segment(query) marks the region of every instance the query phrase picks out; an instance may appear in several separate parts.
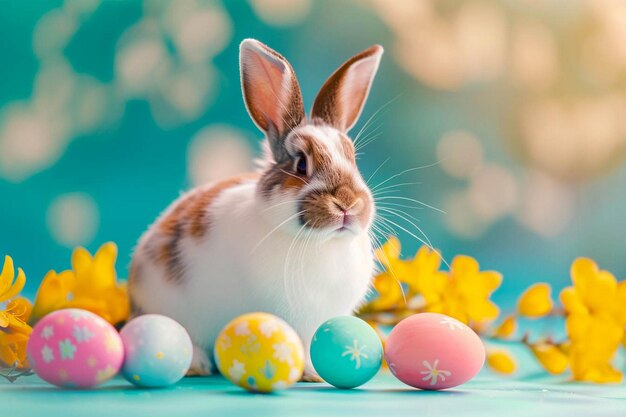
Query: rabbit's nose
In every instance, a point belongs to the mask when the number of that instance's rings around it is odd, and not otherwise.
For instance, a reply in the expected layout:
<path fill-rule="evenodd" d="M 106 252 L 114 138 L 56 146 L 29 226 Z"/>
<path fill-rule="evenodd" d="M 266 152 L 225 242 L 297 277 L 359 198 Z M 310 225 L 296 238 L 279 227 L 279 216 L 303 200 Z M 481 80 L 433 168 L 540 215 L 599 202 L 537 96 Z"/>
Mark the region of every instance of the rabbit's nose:
<path fill-rule="evenodd" d="M 362 210 L 364 205 L 363 199 L 359 197 L 355 199 L 354 199 L 350 205 L 345 210 L 346 214 L 351 215 L 355 215 L 359 214 Z"/>
<path fill-rule="evenodd" d="M 359 214 L 362 211 L 364 203 L 362 198 L 359 197 L 352 200 L 347 204 L 343 201 L 336 199 L 333 201 L 336 208 L 340 211 L 346 216 Z"/>
<path fill-rule="evenodd" d="M 335 204 L 339 210 L 347 214 L 349 211 L 353 211 L 359 200 L 358 195 L 348 186 L 341 186 L 334 192 L 333 199 Z"/>

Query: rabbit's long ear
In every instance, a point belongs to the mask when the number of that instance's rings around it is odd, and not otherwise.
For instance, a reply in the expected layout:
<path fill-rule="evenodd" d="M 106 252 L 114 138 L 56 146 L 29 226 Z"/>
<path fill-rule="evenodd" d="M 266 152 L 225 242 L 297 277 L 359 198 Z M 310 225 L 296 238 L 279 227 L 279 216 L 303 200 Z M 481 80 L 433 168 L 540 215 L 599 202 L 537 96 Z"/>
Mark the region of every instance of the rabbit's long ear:
<path fill-rule="evenodd" d="M 274 155 L 277 159 L 282 151 L 282 144 L 286 135 L 303 121 L 305 116 L 301 91 L 293 69 L 286 59 L 278 53 L 257 40 L 251 39 L 245 39 L 240 46 L 240 66 L 242 90 L 247 110 L 257 126 L 267 134 Z"/>
<path fill-rule="evenodd" d="M 363 108 L 373 80 L 378 68 L 383 51 L 382 45 L 374 45 L 352 57 L 330 76 L 321 89 L 313 105 L 311 117 L 320 119 L 345 133 L 352 128 L 358 119 Z"/>

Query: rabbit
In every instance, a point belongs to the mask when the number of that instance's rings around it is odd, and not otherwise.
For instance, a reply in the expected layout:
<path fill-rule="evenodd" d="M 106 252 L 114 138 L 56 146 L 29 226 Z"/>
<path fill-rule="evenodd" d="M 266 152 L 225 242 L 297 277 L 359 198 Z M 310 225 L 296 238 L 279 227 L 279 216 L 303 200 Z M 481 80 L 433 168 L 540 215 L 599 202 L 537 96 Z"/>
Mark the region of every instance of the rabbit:
<path fill-rule="evenodd" d="M 299 85 L 292 67 L 284 57 L 257 40 L 245 39 L 240 46 L 241 87 L 247 111 L 256 125 L 264 134 L 263 157 L 256 172 L 197 187 L 174 201 L 140 238 L 132 258 L 129 281 L 129 289 L 133 315 L 156 313 L 172 317 L 186 328 L 194 344 L 193 359 L 188 375 L 208 375 L 214 371 L 211 357 L 214 341 L 222 328 L 236 316 L 253 311 L 269 312 L 287 321 L 304 341 L 305 357 L 304 381 L 320 381 L 307 355 L 311 339 L 318 326 L 333 316 L 353 314 L 365 299 L 370 287 L 375 268 L 370 229 L 375 212 L 373 196 L 355 163 L 355 147 L 346 133 L 353 127 L 361 113 L 383 53 L 382 46 L 374 45 L 349 59 L 325 82 L 314 102 L 310 116 L 306 117 Z"/>

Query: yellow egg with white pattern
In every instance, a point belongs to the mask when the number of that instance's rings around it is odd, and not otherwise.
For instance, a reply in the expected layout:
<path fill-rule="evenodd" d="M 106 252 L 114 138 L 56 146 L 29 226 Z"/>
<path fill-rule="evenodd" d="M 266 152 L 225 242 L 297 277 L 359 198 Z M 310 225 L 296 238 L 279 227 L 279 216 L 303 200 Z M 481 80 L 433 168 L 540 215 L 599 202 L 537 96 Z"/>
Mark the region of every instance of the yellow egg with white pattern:
<path fill-rule="evenodd" d="M 298 381 L 302 376 L 304 365 L 304 351 L 302 343 L 296 332 L 283 320 L 271 314 L 258 312 L 243 315 L 236 318 L 224 327 L 217 338 L 214 349 L 214 357 L 220 373 L 236 385 L 253 392 L 270 392 L 289 387 Z"/>

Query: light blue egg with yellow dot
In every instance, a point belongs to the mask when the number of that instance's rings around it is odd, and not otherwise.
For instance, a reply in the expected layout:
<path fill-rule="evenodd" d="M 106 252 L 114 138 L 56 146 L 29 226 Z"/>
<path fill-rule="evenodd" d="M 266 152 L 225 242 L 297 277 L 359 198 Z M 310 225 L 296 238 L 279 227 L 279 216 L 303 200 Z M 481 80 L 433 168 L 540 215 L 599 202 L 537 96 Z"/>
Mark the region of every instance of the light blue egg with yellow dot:
<path fill-rule="evenodd" d="M 312 340 L 310 350 L 310 355 L 313 366 L 322 379 L 338 388 L 354 388 L 367 382 L 380 370 L 383 354 L 383 347 L 379 336 L 371 326 L 361 319 L 351 316 L 340 316 L 328 320 L 319 327 Z"/>
<path fill-rule="evenodd" d="M 125 352 L 125 357 L 122 369 L 123 376 L 129 381 L 136 385 L 146 387 L 164 387 L 174 384 L 184 377 L 190 367 L 192 359 L 193 347 L 190 337 L 184 327 L 174 320 L 165 316 L 154 314 L 146 314 L 138 317 L 128 322 L 120 332 Z"/>

